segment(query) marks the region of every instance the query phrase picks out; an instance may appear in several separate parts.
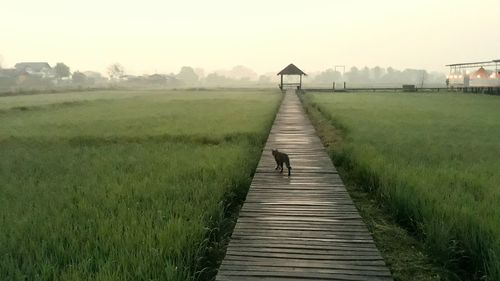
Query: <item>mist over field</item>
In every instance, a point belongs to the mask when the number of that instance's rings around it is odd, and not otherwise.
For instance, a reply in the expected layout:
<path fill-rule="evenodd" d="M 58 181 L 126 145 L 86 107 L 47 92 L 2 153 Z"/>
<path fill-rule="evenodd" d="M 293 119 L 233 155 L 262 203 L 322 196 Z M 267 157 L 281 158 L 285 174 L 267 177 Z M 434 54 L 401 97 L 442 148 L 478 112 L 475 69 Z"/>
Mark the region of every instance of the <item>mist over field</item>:
<path fill-rule="evenodd" d="M 0 70 L 0 92 L 6 92 L 66 89 L 82 89 L 116 87 L 137 89 L 142 88 L 168 89 L 177 88 L 199 88 L 242 87 L 277 88 L 280 79 L 273 73 L 258 74 L 250 68 L 243 66 L 236 66 L 229 70 L 222 70 L 206 74 L 205 69 L 185 66 L 180 69 L 178 73 L 143 75 L 127 75 L 125 68 L 118 64 L 110 65 L 107 75 L 91 71 L 82 72 L 78 71 L 71 72 L 69 66 L 65 73 L 58 73 L 59 65 L 48 70 L 43 74 L 29 74 L 21 70 Z M 425 70 L 410 69 L 398 70 L 390 67 L 386 69 L 377 66 L 373 68 L 366 67 L 362 68 L 353 67 L 345 73 L 332 69 L 310 73 L 304 80 L 305 87 L 331 88 L 333 83 L 342 86 L 344 82 L 357 87 L 399 87 L 403 84 L 414 84 L 420 87 L 444 87 L 446 78 L 444 74 L 437 72 L 430 73 Z"/>

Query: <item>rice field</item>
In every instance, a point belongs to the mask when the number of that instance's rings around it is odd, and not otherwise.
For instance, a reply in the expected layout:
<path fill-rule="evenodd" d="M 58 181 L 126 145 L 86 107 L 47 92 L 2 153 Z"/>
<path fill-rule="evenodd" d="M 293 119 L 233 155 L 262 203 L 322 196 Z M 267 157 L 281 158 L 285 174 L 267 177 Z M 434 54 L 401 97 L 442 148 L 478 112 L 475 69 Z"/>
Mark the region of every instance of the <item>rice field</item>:
<path fill-rule="evenodd" d="M 239 193 L 245 193 L 249 185 L 281 98 L 279 91 L 119 91 L 0 97 L 0 280 L 196 280 L 206 275 L 206 256 L 215 250 L 209 242 L 224 218 L 228 200 Z"/>
<path fill-rule="evenodd" d="M 337 165 L 347 167 L 351 174 L 362 182 L 364 187 L 376 193 L 380 200 L 397 219 L 424 241 L 429 250 L 446 266 L 453 269 L 465 280 L 500 280 L 500 165 L 500 99 L 496 96 L 453 94 L 356 93 L 338 93 L 334 94 L 308 93 L 304 98 L 309 108 L 319 111 L 321 116 L 341 131 L 343 141 L 333 148 L 334 159 Z"/>

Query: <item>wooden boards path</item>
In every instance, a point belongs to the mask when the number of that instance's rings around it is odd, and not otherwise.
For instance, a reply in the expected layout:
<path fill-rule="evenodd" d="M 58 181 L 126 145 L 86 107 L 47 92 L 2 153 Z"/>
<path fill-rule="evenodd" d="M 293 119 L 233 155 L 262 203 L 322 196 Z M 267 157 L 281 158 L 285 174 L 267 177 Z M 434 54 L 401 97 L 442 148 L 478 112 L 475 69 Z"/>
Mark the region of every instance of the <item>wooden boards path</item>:
<path fill-rule="evenodd" d="M 390 273 L 374 243 L 372 238 L 347 192 L 326 151 L 304 111 L 300 101 L 294 91 L 288 91 L 285 96 L 275 120 L 245 202 L 241 210 L 225 256 L 216 278 L 217 281 L 248 281 L 252 280 L 273 281 L 296 280 L 392 280 Z M 282 175 L 274 170 L 276 164 L 270 152 L 274 147 L 289 154 L 292 168 L 291 177 L 287 177 L 286 169 Z"/>

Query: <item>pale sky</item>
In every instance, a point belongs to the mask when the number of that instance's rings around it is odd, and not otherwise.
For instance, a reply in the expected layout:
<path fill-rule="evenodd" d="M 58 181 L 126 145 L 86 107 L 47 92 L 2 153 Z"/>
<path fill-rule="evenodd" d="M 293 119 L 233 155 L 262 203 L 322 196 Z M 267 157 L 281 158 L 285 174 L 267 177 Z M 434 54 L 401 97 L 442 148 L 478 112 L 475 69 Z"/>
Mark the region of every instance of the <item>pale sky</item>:
<path fill-rule="evenodd" d="M 4 0 L 0 5 L 0 54 L 3 58 L 3 67 L 10 67 L 21 61 L 48 61 L 51 65 L 62 61 L 75 70 L 96 70 L 104 73 L 107 66 L 115 61 L 121 63 L 129 74 L 176 73 L 184 65 L 203 68 L 207 71 L 230 68 L 236 65 L 245 65 L 260 73 L 278 71 L 292 61 L 307 72 L 326 69 L 338 65 L 369 67 L 422 68 L 446 72 L 444 65 L 449 63 L 500 59 L 500 0 L 465 1 L 433 0 L 406 1 L 402 0 L 267 0 L 208 0 L 186 0 L 182 1 L 158 0 L 127 1 L 121 0 L 92 0 L 80 1 L 58 0 L 36 0 L 10 1 Z"/>

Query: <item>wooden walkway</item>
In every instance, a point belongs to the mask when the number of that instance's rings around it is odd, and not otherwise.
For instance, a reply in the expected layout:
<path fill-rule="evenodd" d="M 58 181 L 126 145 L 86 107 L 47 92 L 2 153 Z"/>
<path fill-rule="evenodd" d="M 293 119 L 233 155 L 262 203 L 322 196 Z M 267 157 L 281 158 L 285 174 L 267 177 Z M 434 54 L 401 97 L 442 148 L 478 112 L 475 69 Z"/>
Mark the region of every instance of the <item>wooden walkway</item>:
<path fill-rule="evenodd" d="M 392 280 L 390 273 L 384 262 L 358 212 L 348 194 L 328 155 L 308 118 L 303 111 L 301 102 L 292 90 L 286 94 L 274 123 L 245 202 L 241 211 L 216 280 L 221 281 L 247 281 L 322 280 Z M 275 162 L 270 150 L 275 148 L 289 154 L 291 159 L 292 173 L 289 179 L 285 173 L 280 174 L 274 170 Z"/>

